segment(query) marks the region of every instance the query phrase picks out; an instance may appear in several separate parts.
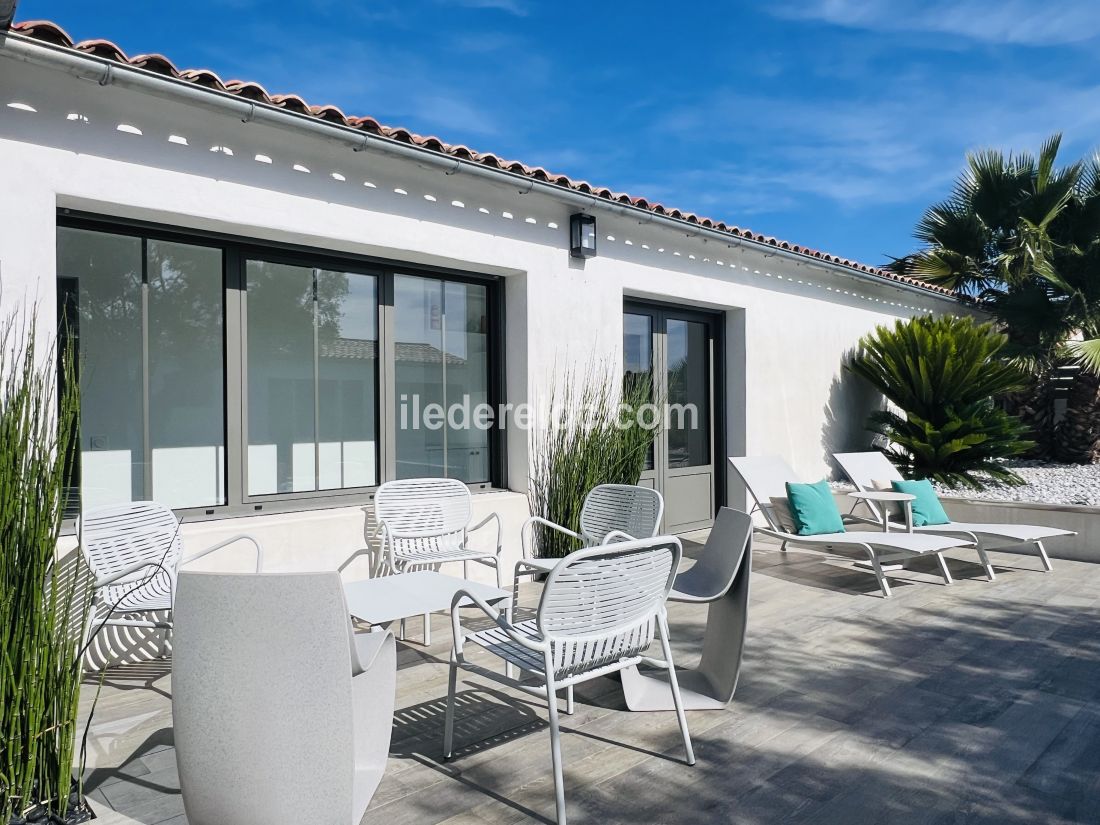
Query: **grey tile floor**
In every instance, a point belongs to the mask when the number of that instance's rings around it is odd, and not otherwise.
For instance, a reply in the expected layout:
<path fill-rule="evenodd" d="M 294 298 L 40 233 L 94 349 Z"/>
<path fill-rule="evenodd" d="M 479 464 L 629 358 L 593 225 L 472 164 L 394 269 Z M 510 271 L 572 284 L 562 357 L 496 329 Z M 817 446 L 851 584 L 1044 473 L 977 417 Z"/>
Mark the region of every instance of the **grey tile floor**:
<path fill-rule="evenodd" d="M 1023 823 L 1100 822 L 1100 566 L 1058 560 L 1047 575 L 1033 556 L 993 553 L 998 579 L 989 584 L 969 553 L 948 559 L 957 583 L 947 588 L 926 563 L 894 574 L 894 599 L 880 599 L 874 577 L 846 561 L 757 541 L 746 658 L 735 701 L 725 711 L 692 713 L 689 719 L 699 764 L 685 766 L 673 714 L 630 714 L 611 679 L 579 687 L 577 713 L 562 719 L 568 805 L 571 822 L 694 823 Z M 439 756 L 449 634 L 443 616 L 436 616 L 431 648 L 412 643 L 400 647 L 397 705 L 389 769 L 362 823 L 373 825 L 544 822 L 554 813 L 544 709 L 529 698 L 472 678 L 461 683 L 456 760 L 443 764 Z M 185 823 L 172 746 L 169 663 L 120 667 L 107 673 L 89 739 L 86 787 L 104 825 Z M 682 665 L 698 658 L 706 608 L 671 605 L 673 643 Z M 82 701 L 87 709 L 98 683 L 90 677 Z M 419 639 L 418 622 L 410 622 L 411 639 Z"/>

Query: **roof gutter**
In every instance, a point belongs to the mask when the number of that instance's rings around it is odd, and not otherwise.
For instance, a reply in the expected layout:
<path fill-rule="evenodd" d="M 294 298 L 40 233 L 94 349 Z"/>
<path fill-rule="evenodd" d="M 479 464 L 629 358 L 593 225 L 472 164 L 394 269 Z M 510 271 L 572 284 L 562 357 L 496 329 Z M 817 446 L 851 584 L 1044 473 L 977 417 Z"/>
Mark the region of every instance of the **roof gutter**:
<path fill-rule="evenodd" d="M 504 170 L 496 169 L 413 145 L 402 143 L 357 129 L 262 103 L 253 102 L 223 91 L 212 89 L 108 59 L 10 33 L 0 33 L 0 55 L 6 54 L 24 62 L 56 69 L 100 84 L 133 88 L 158 96 L 188 100 L 203 106 L 215 105 L 247 122 L 267 122 L 276 126 L 287 126 L 312 132 L 329 139 L 341 138 L 356 152 L 369 148 L 440 168 L 451 175 L 461 172 L 516 187 L 522 195 L 535 190 L 583 209 L 601 209 L 621 215 L 636 215 L 640 223 L 656 223 L 693 236 L 712 239 L 732 247 L 743 246 L 805 266 L 814 267 L 879 287 L 890 287 L 929 298 L 957 302 L 957 298 L 917 286 L 895 281 L 735 235 L 655 213 L 637 206 L 610 201 Z"/>

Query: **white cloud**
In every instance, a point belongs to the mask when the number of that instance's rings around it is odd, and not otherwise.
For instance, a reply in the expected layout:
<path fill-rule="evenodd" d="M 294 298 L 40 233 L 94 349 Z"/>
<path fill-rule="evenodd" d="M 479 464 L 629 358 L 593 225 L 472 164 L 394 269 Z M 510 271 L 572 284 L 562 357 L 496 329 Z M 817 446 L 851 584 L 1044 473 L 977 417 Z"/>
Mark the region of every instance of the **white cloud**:
<path fill-rule="evenodd" d="M 1094 0 L 923 0 L 789 0 L 768 5 L 768 10 L 775 15 L 789 19 L 819 21 L 849 28 L 885 32 L 918 32 L 953 35 L 983 42 L 1043 46 L 1084 42 L 1100 35 L 1100 13 Z"/>
<path fill-rule="evenodd" d="M 513 15 L 523 17 L 528 15 L 528 7 L 520 0 L 437 0 L 442 3 L 477 9 L 492 9 L 502 11 Z"/>

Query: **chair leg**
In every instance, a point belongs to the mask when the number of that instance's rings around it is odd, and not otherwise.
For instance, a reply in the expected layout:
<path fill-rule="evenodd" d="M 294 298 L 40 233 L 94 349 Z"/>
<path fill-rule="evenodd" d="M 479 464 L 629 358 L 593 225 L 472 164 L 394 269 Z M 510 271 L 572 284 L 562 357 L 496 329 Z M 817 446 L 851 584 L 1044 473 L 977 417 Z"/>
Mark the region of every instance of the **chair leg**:
<path fill-rule="evenodd" d="M 566 689 L 566 708 L 565 713 L 568 715 L 573 715 L 575 710 L 574 697 L 574 685 L 569 685 Z"/>
<path fill-rule="evenodd" d="M 168 652 L 168 647 L 171 630 L 169 627 L 165 627 L 163 630 L 158 648 L 158 658 L 163 659 L 167 658 Z"/>
<path fill-rule="evenodd" d="M 780 547 L 780 551 L 782 552 L 786 552 L 787 550 L 787 541 L 782 541 Z"/>
<path fill-rule="evenodd" d="M 554 685 L 553 672 L 553 664 L 547 654 L 545 658 L 547 676 L 546 685 L 551 743 L 551 752 L 553 768 L 555 789 L 556 819 L 557 825 L 566 825 L 566 811 L 561 749 L 556 690 Z"/>
<path fill-rule="evenodd" d="M 889 598 L 892 594 L 891 589 L 883 571 L 882 566 L 874 550 L 868 547 L 868 552 L 874 573 L 885 598 Z"/>
<path fill-rule="evenodd" d="M 449 670 L 448 691 L 445 714 L 443 753 L 444 759 L 449 759 L 453 752 L 453 743 L 454 709 L 458 666 L 452 654 Z"/>
<path fill-rule="evenodd" d="M 953 581 L 945 559 L 942 553 L 936 553 L 936 558 L 946 585 L 951 585 Z"/>
<path fill-rule="evenodd" d="M 423 616 L 424 627 L 423 640 L 425 647 L 430 646 L 431 642 L 431 627 L 430 614 L 426 613 Z"/>
<path fill-rule="evenodd" d="M 659 625 L 663 655 L 666 662 L 674 705 L 684 744 L 687 765 L 691 766 L 695 765 L 696 761 L 690 737 L 687 720 L 679 687 L 668 636 L 669 636 L 667 621 L 662 615 Z"/>
<path fill-rule="evenodd" d="M 987 574 L 989 581 L 995 581 L 995 572 L 985 549 L 979 545 L 977 547 L 977 551 L 981 563 Z"/>
<path fill-rule="evenodd" d="M 502 584 L 501 576 L 500 563 L 499 558 L 494 560 L 494 568 L 496 580 L 496 585 L 498 589 L 501 589 L 501 582 Z"/>
<path fill-rule="evenodd" d="M 1034 543 L 1041 559 L 1046 572 L 1052 572 L 1052 564 L 1042 542 L 1040 541 L 1035 541 Z"/>

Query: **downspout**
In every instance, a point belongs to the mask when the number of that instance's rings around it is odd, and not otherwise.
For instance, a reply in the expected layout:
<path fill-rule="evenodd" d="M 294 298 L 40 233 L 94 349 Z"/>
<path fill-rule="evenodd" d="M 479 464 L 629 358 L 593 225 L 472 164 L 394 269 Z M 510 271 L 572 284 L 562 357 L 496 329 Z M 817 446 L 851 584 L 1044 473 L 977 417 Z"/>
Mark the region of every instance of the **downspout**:
<path fill-rule="evenodd" d="M 340 137 L 355 151 L 373 148 L 382 153 L 410 159 L 417 163 L 438 167 L 449 175 L 468 174 L 516 187 L 523 194 L 537 190 L 553 198 L 584 208 L 598 208 L 622 216 L 636 216 L 640 223 L 656 223 L 685 234 L 710 238 L 723 244 L 755 249 L 763 253 L 879 287 L 889 287 L 923 297 L 955 302 L 955 298 L 912 285 L 888 280 L 881 277 L 778 248 L 762 242 L 658 214 L 637 206 L 610 201 L 504 170 L 494 169 L 477 163 L 368 133 L 361 130 L 261 103 L 245 100 L 230 93 L 205 87 L 104 58 L 9 33 L 0 37 L 0 53 L 31 64 L 60 69 L 70 74 L 106 85 L 134 88 L 158 96 L 173 99 L 182 98 L 203 106 L 216 105 L 245 122 L 267 122 L 273 125 L 303 129 L 329 139 Z M 5 2 L 11 2 L 13 14 L 15 0 L 0 0 L 0 10 Z"/>
<path fill-rule="evenodd" d="M 0 0 L 0 34 L 8 32 L 14 19 L 17 4 L 18 0 Z"/>

